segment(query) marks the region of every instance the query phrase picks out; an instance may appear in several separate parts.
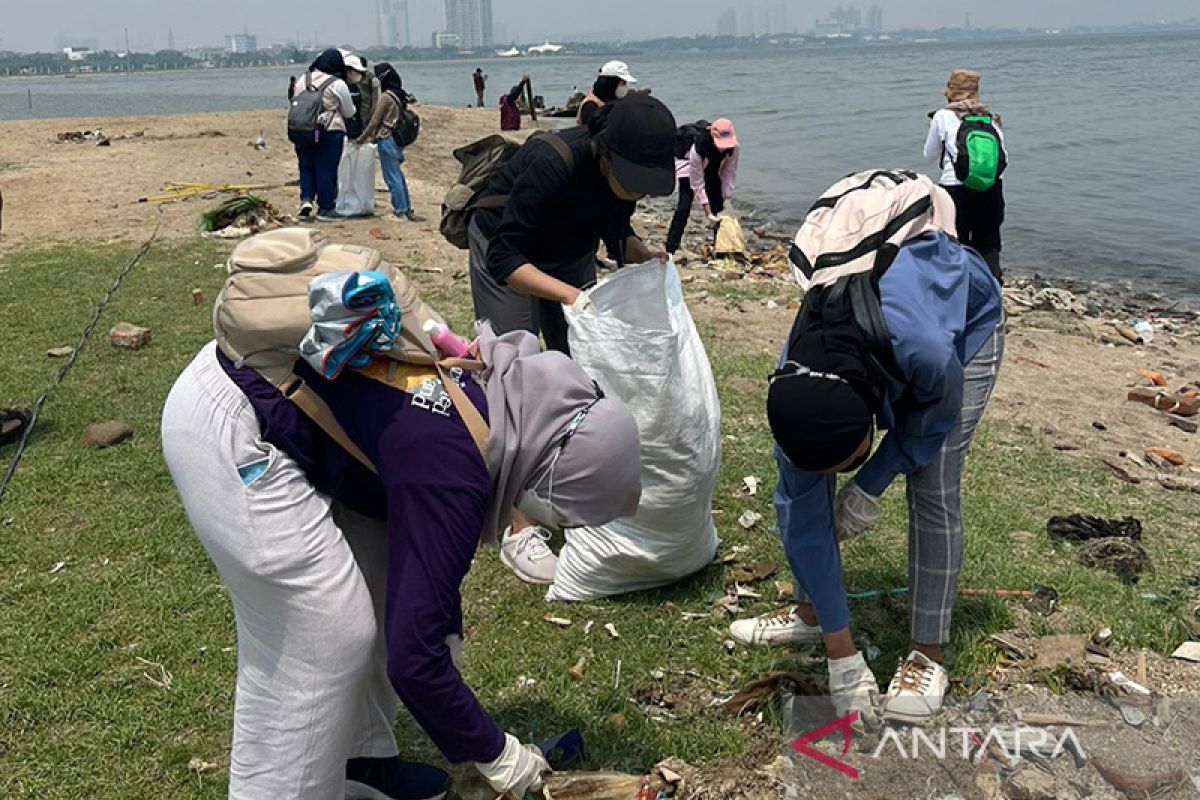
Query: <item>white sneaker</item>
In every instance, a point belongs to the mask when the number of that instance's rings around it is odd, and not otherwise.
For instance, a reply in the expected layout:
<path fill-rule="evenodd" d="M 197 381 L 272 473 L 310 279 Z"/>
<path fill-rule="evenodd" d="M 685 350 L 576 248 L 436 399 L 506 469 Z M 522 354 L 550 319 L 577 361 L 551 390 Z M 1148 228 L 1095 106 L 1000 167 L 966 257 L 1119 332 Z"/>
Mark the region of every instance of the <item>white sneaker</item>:
<path fill-rule="evenodd" d="M 828 664 L 829 687 L 831 699 L 838 717 L 844 717 L 855 711 L 859 712 L 859 721 L 866 729 L 876 729 L 879 725 L 878 715 L 875 707 L 879 696 L 879 686 L 877 680 L 867 664 L 861 652 L 850 657 L 839 659 L 829 659 Z"/>
<path fill-rule="evenodd" d="M 511 528 L 507 529 L 501 541 L 500 552 L 501 561 L 520 579 L 528 583 L 547 585 L 554 582 L 558 559 L 548 545 L 551 535 L 549 531 L 539 526 L 532 526 L 510 535 Z"/>
<path fill-rule="evenodd" d="M 899 666 L 891 682 L 882 706 L 884 719 L 913 723 L 923 723 L 940 711 L 948 685 L 948 675 L 942 667 L 918 651 L 913 651 Z"/>
<path fill-rule="evenodd" d="M 729 631 L 731 638 L 744 645 L 765 647 L 795 645 L 820 645 L 823 641 L 822 633 L 819 626 L 808 626 L 798 615 L 794 605 L 753 618 L 735 621 L 731 625 Z"/>

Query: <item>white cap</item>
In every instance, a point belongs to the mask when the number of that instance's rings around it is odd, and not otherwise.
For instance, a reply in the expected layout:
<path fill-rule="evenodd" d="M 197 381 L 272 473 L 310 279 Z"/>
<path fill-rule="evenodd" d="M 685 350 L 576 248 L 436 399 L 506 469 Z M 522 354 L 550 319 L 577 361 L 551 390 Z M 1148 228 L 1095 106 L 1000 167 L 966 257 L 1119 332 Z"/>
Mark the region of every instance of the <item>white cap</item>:
<path fill-rule="evenodd" d="M 629 84 L 636 84 L 637 80 L 632 76 L 626 63 L 618 60 L 605 63 L 598 73 L 602 77 L 615 77 L 624 81 Z"/>
<path fill-rule="evenodd" d="M 341 51 L 343 56 L 343 60 L 346 68 L 354 70 L 361 73 L 365 73 L 367 69 L 360 56 L 345 51 Z"/>

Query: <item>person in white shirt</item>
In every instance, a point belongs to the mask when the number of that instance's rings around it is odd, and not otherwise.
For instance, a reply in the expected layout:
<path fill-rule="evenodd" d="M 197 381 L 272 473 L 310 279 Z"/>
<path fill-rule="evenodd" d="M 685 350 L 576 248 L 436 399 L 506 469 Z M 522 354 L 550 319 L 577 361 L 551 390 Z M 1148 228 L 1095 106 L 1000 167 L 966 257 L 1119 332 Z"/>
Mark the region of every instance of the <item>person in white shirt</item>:
<path fill-rule="evenodd" d="M 979 97 L 980 77 L 977 72 L 957 68 L 951 74 L 943 93 L 948 102 L 947 106 L 931 114 L 929 130 L 924 147 L 924 158 L 938 161 L 942 171 L 939 184 L 952 196 L 956 207 L 958 237 L 961 243 L 974 249 L 985 259 L 997 279 L 1001 278 L 1000 256 L 1002 248 L 1001 228 L 1005 217 L 1005 203 L 1002 178 L 985 191 L 975 191 L 965 187 L 956 172 L 955 165 L 958 154 L 958 138 L 963 117 L 974 115 L 990 116 L 1007 156 L 1000 116 L 992 113 Z"/>

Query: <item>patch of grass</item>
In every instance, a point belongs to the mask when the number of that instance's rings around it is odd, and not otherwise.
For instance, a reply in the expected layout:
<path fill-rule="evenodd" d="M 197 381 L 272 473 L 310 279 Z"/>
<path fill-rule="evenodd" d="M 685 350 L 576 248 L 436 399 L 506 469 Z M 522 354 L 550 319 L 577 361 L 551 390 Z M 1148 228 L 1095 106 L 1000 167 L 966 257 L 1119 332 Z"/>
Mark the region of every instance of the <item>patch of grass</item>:
<path fill-rule="evenodd" d="M 48 406 L 0 514 L 0 753 L 0 796 L 18 799 L 224 797 L 235 663 L 235 636 L 228 598 L 185 518 L 161 458 L 158 428 L 161 405 L 174 378 L 210 336 L 210 305 L 192 306 L 193 286 L 212 300 L 223 278 L 221 244 L 157 245 L 127 281 L 78 364 Z M 736 754 L 777 729 L 731 722 L 706 703 L 769 670 L 779 652 L 722 649 L 727 620 L 685 621 L 681 612 L 707 612 L 724 579 L 715 566 L 671 589 L 554 610 L 575 621 L 566 631 L 545 623 L 541 589 L 518 584 L 488 551 L 480 554 L 464 588 L 468 634 L 468 681 L 505 727 L 529 739 L 580 726 L 590 746 L 590 767 L 637 771 L 670 754 L 698 763 Z M 1140 593 L 1172 594 L 1200 555 L 1187 499 L 1140 492 L 1064 458 L 1043 444 L 986 426 L 977 437 L 966 477 L 967 554 L 963 585 L 981 588 L 1025 588 L 1047 582 L 1063 592 L 1062 610 L 1045 625 L 1081 631 L 1108 624 L 1122 643 L 1165 651 L 1178 643 L 1187 594 L 1165 605 L 1147 603 Z M 60 363 L 43 355 L 51 347 L 71 343 L 131 248 L 87 247 L 11 252 L 0 275 L 0 312 L 11 323 L 0 328 L 0 405 L 31 404 Z M 769 501 L 775 475 L 761 392 L 774 358 L 746 351 L 737 334 L 701 320 L 723 403 L 724 454 L 715 507 L 725 552 L 742 545 L 742 562 L 774 559 L 788 578 Z M 1077 511 L 1143 517 L 1154 569 L 1137 588 L 1124 587 L 1111 575 L 1079 567 L 1072 553 L 1052 547 L 1043 534 L 1046 516 Z M 906 583 L 905 516 L 902 486 L 889 492 L 881 531 L 845 549 L 847 579 L 852 592 L 901 586 Z M 955 618 L 953 673 L 983 677 L 996 659 L 985 637 L 1013 622 L 1014 601 L 974 598 L 960 602 Z M 904 598 L 863 601 L 854 605 L 856 634 L 881 649 L 873 667 L 883 679 L 907 643 Z M 683 700 L 680 722 L 650 720 L 629 698 L 658 685 L 657 669 Z M 88 423 L 120 419 L 136 428 L 134 440 L 107 451 L 88 451 L 78 440 Z M 153 344 L 139 353 L 113 349 L 106 330 L 121 319 L 153 328 Z M 428 292 L 427 297 L 463 331 L 470 315 L 468 290 L 462 285 Z M 405 750 L 418 757 L 437 758 L 414 724 L 400 721 Z M 746 613 L 764 612 L 784 600 L 768 581 Z M 753 499 L 735 496 L 744 475 L 760 476 L 764 487 Z M 755 530 L 744 531 L 735 521 L 748 508 L 765 515 Z M 583 682 L 572 681 L 567 671 L 583 654 L 588 657 Z M 728 298 L 750 302 L 769 296 L 738 286 Z M 199 776 L 187 766 L 194 757 L 223 768 Z M 602 632 L 609 621 L 621 632 L 617 641 Z M 172 676 L 166 689 L 158 664 Z M 520 675 L 537 682 L 520 688 Z"/>

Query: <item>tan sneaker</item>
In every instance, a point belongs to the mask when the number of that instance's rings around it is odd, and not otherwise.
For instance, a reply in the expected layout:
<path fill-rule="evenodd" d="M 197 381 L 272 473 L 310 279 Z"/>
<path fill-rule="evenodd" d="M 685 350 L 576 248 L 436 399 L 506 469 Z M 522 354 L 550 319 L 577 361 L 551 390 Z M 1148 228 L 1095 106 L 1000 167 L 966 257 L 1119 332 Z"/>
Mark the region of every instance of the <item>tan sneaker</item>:
<path fill-rule="evenodd" d="M 753 618 L 733 622 L 729 628 L 730 637 L 743 645 L 769 647 L 795 645 L 820 645 L 823 641 L 822 633 L 819 626 L 809 626 L 798 615 L 794 605 Z"/>
<path fill-rule="evenodd" d="M 940 711 L 948 685 L 948 676 L 943 668 L 923 654 L 914 650 L 899 666 L 892 680 L 882 705 L 884 719 L 918 724 L 925 722 Z"/>

